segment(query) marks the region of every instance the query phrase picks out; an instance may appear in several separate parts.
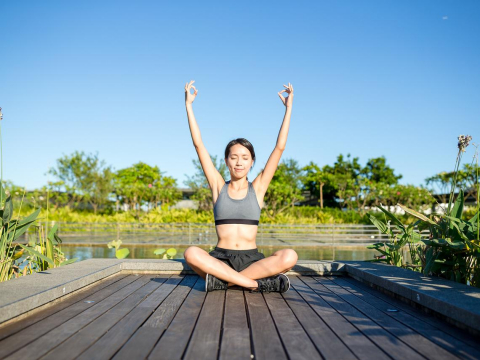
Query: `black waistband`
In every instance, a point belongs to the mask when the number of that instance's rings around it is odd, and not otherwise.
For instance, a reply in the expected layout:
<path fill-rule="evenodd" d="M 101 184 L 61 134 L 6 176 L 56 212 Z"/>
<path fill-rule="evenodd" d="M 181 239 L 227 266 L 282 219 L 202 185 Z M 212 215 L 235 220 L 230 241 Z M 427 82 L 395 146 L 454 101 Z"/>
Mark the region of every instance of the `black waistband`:
<path fill-rule="evenodd" d="M 224 219 L 220 220 L 215 220 L 215 225 L 230 224 L 242 224 L 253 225 L 257 225 L 259 224 L 259 220 L 241 219 Z"/>
<path fill-rule="evenodd" d="M 258 253 L 258 248 L 243 250 L 228 249 L 217 247 L 215 247 L 215 250 L 226 254 L 253 254 Z"/>

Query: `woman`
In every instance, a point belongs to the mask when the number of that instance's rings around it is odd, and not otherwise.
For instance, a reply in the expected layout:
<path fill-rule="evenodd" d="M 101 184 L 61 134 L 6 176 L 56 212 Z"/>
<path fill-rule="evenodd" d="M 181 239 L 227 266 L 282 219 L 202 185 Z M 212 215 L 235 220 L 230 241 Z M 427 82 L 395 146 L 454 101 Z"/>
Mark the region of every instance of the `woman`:
<path fill-rule="evenodd" d="M 185 84 L 185 101 L 190 130 L 193 142 L 213 196 L 215 222 L 218 241 L 216 248 L 210 254 L 198 247 L 192 246 L 186 249 L 184 257 L 189 266 L 206 281 L 206 291 L 223 290 L 229 286 L 236 285 L 247 288 L 254 292 L 286 292 L 290 286 L 289 278 L 284 274 L 296 264 L 298 257 L 295 251 L 291 249 L 278 250 L 272 256 L 266 257 L 256 248 L 256 237 L 263 199 L 276 170 L 286 145 L 291 115 L 293 99 L 293 87 L 290 83 L 278 94 L 286 108 L 285 114 L 275 147 L 264 169 L 252 183 L 248 181 L 247 176 L 255 160 L 255 153 L 252 145 L 248 140 L 241 138 L 231 141 L 227 146 L 225 152 L 225 162 L 230 172 L 231 180 L 226 182 L 215 167 L 202 141 L 201 134 L 194 115 L 192 104 L 199 91 L 192 85 L 194 81 Z M 283 91 L 287 93 L 287 97 L 282 96 Z M 189 92 L 193 87 L 194 93 Z"/>

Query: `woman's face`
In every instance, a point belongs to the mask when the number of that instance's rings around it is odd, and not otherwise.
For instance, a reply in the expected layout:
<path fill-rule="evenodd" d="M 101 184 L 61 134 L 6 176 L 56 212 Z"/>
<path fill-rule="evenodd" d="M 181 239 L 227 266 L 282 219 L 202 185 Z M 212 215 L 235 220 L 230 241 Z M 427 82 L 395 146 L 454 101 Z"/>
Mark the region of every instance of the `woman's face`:
<path fill-rule="evenodd" d="M 225 161 L 231 175 L 231 178 L 241 178 L 247 176 L 249 171 L 253 164 L 253 160 L 250 152 L 247 148 L 240 144 L 236 144 L 230 148 L 230 152 L 228 157 Z"/>

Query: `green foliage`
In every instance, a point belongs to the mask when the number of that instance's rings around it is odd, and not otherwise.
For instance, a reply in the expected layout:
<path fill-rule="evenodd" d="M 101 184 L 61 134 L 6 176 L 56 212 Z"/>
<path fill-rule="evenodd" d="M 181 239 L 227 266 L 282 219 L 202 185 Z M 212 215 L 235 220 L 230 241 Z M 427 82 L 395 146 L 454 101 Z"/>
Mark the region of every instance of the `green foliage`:
<path fill-rule="evenodd" d="M 334 201 L 336 188 L 334 175 L 325 170 L 327 168 L 321 169 L 315 162 L 311 162 L 302 169 L 305 173 L 303 183 L 303 188 L 308 191 L 319 199 L 320 206 L 323 210 L 324 205 L 331 207 L 336 207 L 339 205 Z"/>
<path fill-rule="evenodd" d="M 170 177 L 164 177 L 157 166 L 153 167 L 140 161 L 130 167 L 116 171 L 114 184 L 116 196 L 120 203 L 127 204 L 132 209 L 136 211 L 136 217 L 138 217 L 141 205 L 146 205 L 150 208 L 158 208 L 158 203 L 169 203 L 173 204 L 181 198 L 181 193 L 176 187 L 176 180 Z"/>
<path fill-rule="evenodd" d="M 93 208 L 95 213 L 99 207 L 106 204 L 113 189 L 113 173 L 110 167 L 106 166 L 104 161 L 99 160 L 98 155 L 87 154 L 77 151 L 70 155 L 66 155 L 57 160 L 56 167 L 50 169 L 48 172 L 59 180 L 54 185 L 62 187 L 70 195 L 70 199 L 68 199 L 67 206 L 77 205 L 83 201 L 89 203 Z"/>
<path fill-rule="evenodd" d="M 348 156 L 339 155 L 333 166 L 326 165 L 321 170 L 316 164 L 312 162 L 303 168 L 305 172 L 304 188 L 319 197 L 322 208 L 324 201 L 327 206 L 346 208 L 350 210 L 356 210 L 363 214 L 367 207 L 377 206 L 381 204 L 388 205 L 394 205 L 400 202 L 417 209 L 424 205 L 433 204 L 433 198 L 427 189 L 410 185 L 399 185 L 398 180 L 403 176 L 395 174 L 393 169 L 386 164 L 386 159 L 382 157 L 369 159 L 365 167 L 361 166 L 358 159 Z"/>
<path fill-rule="evenodd" d="M 120 239 L 109 242 L 108 245 L 107 243 L 108 248 L 115 248 L 115 254 L 118 259 L 122 259 L 127 257 L 128 256 L 130 252 L 128 248 L 120 248 L 122 242 Z"/>
<path fill-rule="evenodd" d="M 386 217 L 384 222 L 369 214 L 370 221 L 383 233 L 389 235 L 390 243 L 378 243 L 369 247 L 381 252 L 383 256 L 372 261 L 383 261 L 398 266 L 412 267 L 421 271 L 426 275 L 439 276 L 454 281 L 480 287 L 480 258 L 479 213 L 478 190 L 480 186 L 478 182 L 478 163 L 475 167 L 475 179 L 476 183 L 471 186 L 475 188 L 477 199 L 477 206 L 474 215 L 465 220 L 464 215 L 464 193 L 461 187 L 458 192 L 458 196 L 454 200 L 454 193 L 459 185 L 463 180 L 459 168 L 462 155 L 466 146 L 459 136 L 459 148 L 454 173 L 450 175 L 442 173 L 426 180 L 431 184 L 436 182 L 441 183 L 447 180 L 451 181 L 451 187 L 447 210 L 446 214 L 437 214 L 430 217 L 400 204 L 404 211 L 418 220 L 415 224 L 406 226 L 398 219 L 384 208 L 380 206 Z M 401 255 L 403 247 L 408 244 L 413 264 L 406 264 Z M 429 231 L 428 238 L 423 238 L 419 232 L 424 229 Z M 390 221 L 396 229 L 396 233 L 390 227 Z M 419 229 L 414 229 L 417 224 Z M 478 152 L 476 158 L 478 162 Z"/>
<path fill-rule="evenodd" d="M 369 159 L 365 167 L 360 171 L 366 178 L 375 183 L 382 183 L 388 185 L 394 185 L 398 184 L 398 180 L 402 179 L 402 175 L 395 175 L 393 168 L 386 164 L 386 157 L 381 157 Z"/>
<path fill-rule="evenodd" d="M 450 187 L 454 181 L 456 181 L 454 191 L 457 192 L 464 189 L 466 199 L 467 197 L 476 198 L 477 196 L 477 173 L 479 169 L 478 165 L 474 164 L 464 164 L 461 170 L 449 172 L 441 172 L 426 179 L 426 184 L 431 187 L 431 191 L 438 194 L 440 202 L 447 203 L 449 200 L 448 196 Z"/>
<path fill-rule="evenodd" d="M 294 159 L 283 160 L 279 165 L 264 199 L 266 217 L 271 221 L 305 199 L 304 195 L 307 190 L 312 196 L 309 201 L 319 198 L 320 208 L 336 208 L 360 211 L 363 216 L 367 207 L 379 205 L 393 205 L 399 202 L 416 209 L 432 203 L 432 198 L 427 190 L 421 187 L 396 184 L 402 176 L 396 174 L 383 157 L 369 159 L 366 165 L 362 168 L 358 158 L 340 154 L 333 166 L 327 165 L 321 168 L 313 162 L 301 168 Z M 120 205 L 125 205 L 130 211 L 122 217 L 130 218 L 133 213 L 133 220 L 138 222 L 143 215 L 141 209 L 149 211 L 174 204 L 183 197 L 174 178 L 163 175 L 159 168 L 141 162 L 115 172 L 95 155 L 77 151 L 57 160 L 56 167 L 48 171 L 56 178 L 46 186 L 28 193 L 24 203 L 27 208 L 45 207 L 48 201 L 54 211 L 63 207 L 75 208 L 83 215 L 83 209 L 92 208 L 95 215 L 99 211 L 104 215 L 109 215 L 113 212 L 122 212 Z M 194 159 L 195 174 L 183 182 L 195 192 L 190 199 L 198 201 L 199 210 L 207 212 L 213 208 L 212 194 L 199 160 Z M 212 162 L 225 180 L 229 174 L 225 163 L 211 155 Z M 19 196 L 19 187 L 11 183 L 6 183 L 11 189 L 12 197 Z"/>
<path fill-rule="evenodd" d="M 209 186 L 208 182 L 205 176 L 199 159 L 192 160 L 195 168 L 195 172 L 193 176 L 184 175 L 187 176 L 187 180 L 183 183 L 195 192 L 191 199 L 198 201 L 198 207 L 200 210 L 207 211 L 213 209 L 213 200 L 211 190 Z M 225 180 L 227 181 L 229 177 L 228 169 L 224 161 L 220 160 L 217 161 L 217 156 L 210 156 L 213 164 Z"/>
<path fill-rule="evenodd" d="M 292 159 L 286 159 L 280 163 L 271 181 L 264 198 L 265 206 L 265 214 L 271 218 L 276 216 L 284 211 L 288 208 L 293 208 L 296 203 L 303 200 L 302 191 L 302 185 L 304 181 L 304 177 L 302 173 L 302 169 L 299 167 L 298 162 Z"/>
<path fill-rule="evenodd" d="M 370 220 L 383 234 L 387 234 L 389 238 L 390 242 L 380 242 L 367 246 L 367 248 L 376 250 L 383 254 L 370 261 L 375 262 L 383 262 L 400 267 L 408 268 L 415 271 L 419 270 L 421 259 L 418 253 L 418 243 L 421 239 L 420 234 L 413 231 L 419 222 L 408 225 L 404 225 L 399 218 L 382 206 L 378 207 L 384 214 L 384 220 L 379 219 L 371 214 L 366 214 Z M 403 255 L 403 249 L 407 244 L 411 259 L 411 263 L 407 263 Z"/>
<path fill-rule="evenodd" d="M 61 240 L 57 234 L 57 227 L 55 226 L 47 233 L 43 227 L 35 224 L 41 211 L 39 209 L 22 219 L 17 219 L 13 218 L 13 202 L 11 196 L 6 197 L 6 193 L 0 183 L 0 198 L 5 201 L 0 201 L 1 207 L 0 213 L 1 217 L 0 254 L 0 282 L 8 280 L 13 277 L 17 277 L 39 271 L 42 271 L 76 261 L 76 259 L 71 260 L 67 260 L 60 248 Z M 27 246 L 17 242 L 22 235 L 28 235 L 29 240 Z M 34 230 L 33 235 L 30 230 Z"/>
<path fill-rule="evenodd" d="M 162 259 L 173 259 L 176 254 L 177 254 L 177 250 L 174 248 L 170 248 L 167 250 L 162 248 L 160 249 L 156 249 L 154 252 L 155 255 L 163 255 Z"/>
<path fill-rule="evenodd" d="M 66 208 L 59 208 L 49 212 L 49 219 L 53 221 L 79 223 L 172 223 L 214 223 L 213 210 L 204 211 L 191 209 L 153 209 L 148 212 L 140 212 L 137 218 L 136 213 L 131 211 L 107 214 L 96 214 L 86 211 L 78 211 Z M 327 208 L 321 209 L 315 206 L 297 206 L 292 208 L 288 208 L 281 213 L 274 216 L 271 214 L 266 214 L 267 210 L 263 209 L 261 214 L 260 223 L 273 224 L 284 224 L 288 223 L 297 224 L 329 224 L 333 223 L 360 224 L 370 224 L 368 218 L 355 211 L 347 211 L 336 208 Z M 46 217 L 46 211 L 43 209 L 39 216 Z M 408 222 L 407 218 L 401 220 Z M 87 226 L 83 231 L 88 231 Z"/>

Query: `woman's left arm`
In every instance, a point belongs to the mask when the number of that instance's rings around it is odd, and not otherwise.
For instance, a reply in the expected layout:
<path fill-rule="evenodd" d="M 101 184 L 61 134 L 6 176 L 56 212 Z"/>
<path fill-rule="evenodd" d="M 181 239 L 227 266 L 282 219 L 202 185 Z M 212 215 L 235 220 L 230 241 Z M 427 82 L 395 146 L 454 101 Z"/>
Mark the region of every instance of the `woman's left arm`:
<path fill-rule="evenodd" d="M 262 172 L 260 173 L 252 183 L 257 191 L 264 195 L 274 175 L 281 157 L 286 146 L 291 116 L 293 100 L 293 87 L 289 82 L 288 86 L 284 85 L 285 89 L 278 93 L 279 96 L 286 108 L 284 117 L 281 128 L 278 135 L 276 145 L 268 160 L 266 165 Z M 289 95 L 286 98 L 281 95 L 284 91 Z"/>

